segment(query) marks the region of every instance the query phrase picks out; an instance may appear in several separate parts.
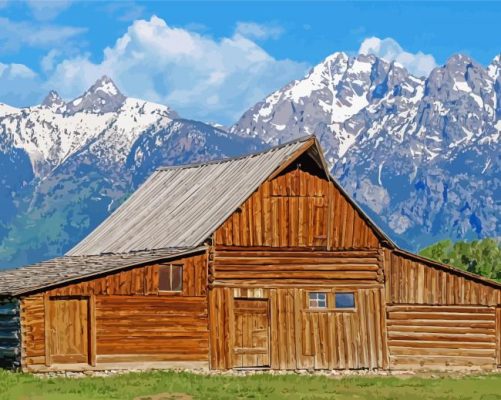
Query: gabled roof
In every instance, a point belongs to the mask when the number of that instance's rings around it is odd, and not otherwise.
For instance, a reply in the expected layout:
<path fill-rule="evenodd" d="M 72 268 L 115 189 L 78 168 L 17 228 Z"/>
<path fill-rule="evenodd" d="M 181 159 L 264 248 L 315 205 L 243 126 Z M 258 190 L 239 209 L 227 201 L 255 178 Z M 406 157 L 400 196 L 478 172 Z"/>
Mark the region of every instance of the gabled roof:
<path fill-rule="evenodd" d="M 272 148 L 266 151 L 235 158 L 190 165 L 162 168 L 153 173 L 139 189 L 100 225 L 83 240 L 66 254 L 69 255 L 85 255 L 105 253 L 120 253 L 142 250 L 175 247 L 191 247 L 200 245 L 274 172 L 291 159 L 315 147 L 315 138 L 305 137 Z M 318 163 L 322 163 L 323 159 L 316 158 Z"/>
<path fill-rule="evenodd" d="M 196 248 L 175 248 L 135 252 L 124 254 L 107 254 L 87 256 L 65 256 L 19 268 L 0 272 L 0 296 L 14 296 L 35 291 L 42 288 L 46 288 L 81 279 L 124 269 L 130 267 L 156 262 L 165 261 L 205 250 L 205 246 Z"/>
<path fill-rule="evenodd" d="M 263 182 L 277 175 L 303 154 L 308 154 L 324 172 L 346 199 L 361 215 L 384 245 L 404 255 L 442 267 L 484 283 L 500 288 L 500 283 L 435 262 L 401 250 L 376 225 L 350 197 L 330 174 L 320 146 L 314 137 L 308 136 L 280 145 L 263 152 L 246 155 L 241 157 L 196 164 L 158 169 L 128 200 L 81 242 L 62 257 L 18 269 L 0 272 L 0 295 L 14 296 L 139 265 L 176 258 L 205 250 L 204 243 L 216 229 L 242 205 Z"/>

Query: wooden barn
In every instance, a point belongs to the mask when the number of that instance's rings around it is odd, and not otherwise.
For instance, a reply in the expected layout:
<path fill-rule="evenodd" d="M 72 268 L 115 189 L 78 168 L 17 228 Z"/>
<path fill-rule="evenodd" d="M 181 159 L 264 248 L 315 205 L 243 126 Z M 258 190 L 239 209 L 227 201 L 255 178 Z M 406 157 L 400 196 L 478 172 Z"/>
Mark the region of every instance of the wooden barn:
<path fill-rule="evenodd" d="M 412 254 L 397 247 L 356 205 L 330 175 L 316 139 L 303 138 L 262 152 L 238 158 L 157 170 L 130 198 L 86 238 L 63 257 L 0 273 L 0 363 L 6 367 L 19 367 L 25 371 L 184 367 L 220 369 L 245 368 L 296 370 L 340 369 L 495 368 L 501 365 L 501 284 Z"/>

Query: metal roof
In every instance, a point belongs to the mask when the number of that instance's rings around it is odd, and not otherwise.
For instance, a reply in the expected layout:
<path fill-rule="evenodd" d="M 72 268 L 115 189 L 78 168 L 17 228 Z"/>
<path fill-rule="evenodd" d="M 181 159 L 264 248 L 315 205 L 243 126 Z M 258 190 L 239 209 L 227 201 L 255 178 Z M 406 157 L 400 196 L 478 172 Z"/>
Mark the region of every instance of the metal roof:
<path fill-rule="evenodd" d="M 100 225 L 83 240 L 66 254 L 71 256 L 107 253 L 123 253 L 151 249 L 178 247 L 191 247 L 200 245 L 277 169 L 299 151 L 316 143 L 313 137 L 304 137 L 297 140 L 274 147 L 266 151 L 235 158 L 192 165 L 162 168 L 153 173 L 138 190 Z"/>
<path fill-rule="evenodd" d="M 203 251 L 205 247 L 185 249 L 175 248 L 119 254 L 107 254 L 87 256 L 65 256 L 16 269 L 0 271 L 0 296 L 13 296 L 34 291 L 38 289 L 49 287 L 83 278 L 90 277 L 138 265 L 167 260 L 181 256 Z"/>

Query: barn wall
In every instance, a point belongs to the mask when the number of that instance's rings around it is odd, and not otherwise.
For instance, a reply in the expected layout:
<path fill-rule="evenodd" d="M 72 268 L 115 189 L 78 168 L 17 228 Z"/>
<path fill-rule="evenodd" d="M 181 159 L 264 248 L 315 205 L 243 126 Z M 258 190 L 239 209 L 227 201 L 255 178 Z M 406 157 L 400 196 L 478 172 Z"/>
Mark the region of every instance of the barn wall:
<path fill-rule="evenodd" d="M 52 296 L 85 296 L 93 299 L 94 308 L 96 353 L 95 358 L 98 364 L 103 363 L 173 361 L 208 361 L 207 269 L 207 256 L 203 254 L 173 261 L 165 264 L 183 264 L 183 292 L 179 294 L 166 294 L 158 291 L 158 274 L 159 264 L 143 266 L 74 284 L 63 286 L 41 293 L 21 298 L 22 352 L 22 364 L 25 369 L 33 369 L 46 364 L 45 323 L 45 301 Z"/>
<path fill-rule="evenodd" d="M 491 368 L 496 366 L 496 349 L 501 333 L 501 328 L 496 326 L 496 307 L 500 302 L 501 290 L 445 267 L 435 266 L 412 257 L 385 250 L 385 267 L 388 338 L 391 366 L 395 368 L 438 368 L 471 367 Z"/>
<path fill-rule="evenodd" d="M 16 368 L 20 366 L 20 355 L 21 351 L 20 338 L 20 327 L 19 304 L 17 299 L 0 299 L 0 367 L 5 368 Z"/>
<path fill-rule="evenodd" d="M 389 250 L 385 250 L 385 261 L 386 293 L 387 302 L 393 304 L 465 305 L 480 305 L 495 306 L 501 303 L 501 290 L 493 286 L 480 282 L 453 270 L 428 264 L 410 257 L 406 257 Z"/>
<path fill-rule="evenodd" d="M 234 299 L 240 297 L 261 298 L 270 299 L 270 352 L 272 369 L 323 369 L 364 368 L 387 368 L 387 349 L 383 334 L 385 321 L 383 317 L 384 301 L 383 290 L 376 288 L 369 289 L 349 288 L 355 292 L 357 307 L 356 312 L 335 310 L 315 311 L 308 309 L 305 304 L 306 296 L 309 291 L 326 291 L 331 293 L 335 291 L 336 287 L 280 288 L 261 289 L 259 294 L 240 292 L 240 288 L 218 287 L 211 290 L 209 295 L 211 355 L 211 368 L 220 369 L 231 368 L 235 366 L 233 347 L 235 337 L 234 316 L 232 312 Z"/>
<path fill-rule="evenodd" d="M 272 180 L 264 182 L 260 187 L 215 233 L 215 246 L 255 246 L 291 248 L 300 247 L 313 247 L 321 249 L 350 249 L 377 248 L 379 242 L 372 229 L 332 182 L 328 181 L 320 170 L 311 166 L 311 162 L 304 158 Z"/>
<path fill-rule="evenodd" d="M 209 264 L 210 278 L 212 288 L 209 293 L 211 367 L 225 369 L 235 366 L 235 353 L 232 347 L 235 341 L 234 298 L 264 298 L 269 300 L 270 319 L 271 369 L 381 368 L 386 367 L 388 358 L 386 344 L 384 311 L 385 305 L 381 257 L 378 251 L 355 251 L 315 252 L 283 250 L 263 250 L 250 248 L 234 250 L 216 249 Z M 337 291 L 350 291 L 355 293 L 356 310 L 341 310 L 332 308 L 333 293 Z M 307 294 L 311 291 L 329 292 L 329 308 L 325 310 L 312 310 L 307 307 Z"/>

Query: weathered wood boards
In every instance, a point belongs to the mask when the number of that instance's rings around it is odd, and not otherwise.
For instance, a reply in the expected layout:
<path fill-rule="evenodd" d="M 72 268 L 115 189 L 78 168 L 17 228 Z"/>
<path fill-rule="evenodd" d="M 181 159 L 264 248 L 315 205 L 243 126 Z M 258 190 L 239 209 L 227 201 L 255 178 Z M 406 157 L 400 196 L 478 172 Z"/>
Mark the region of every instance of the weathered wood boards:
<path fill-rule="evenodd" d="M 19 304 L 18 299 L 0 299 L 0 367 L 9 368 L 17 368 L 20 364 L 20 327 Z"/>
<path fill-rule="evenodd" d="M 269 304 L 269 317 L 271 344 L 270 367 L 274 369 L 332 369 L 355 368 L 386 368 L 388 356 L 384 335 L 385 330 L 383 289 L 355 289 L 357 306 L 355 310 L 346 311 L 330 309 L 324 311 L 307 309 L 306 294 L 310 291 L 323 291 L 327 289 L 311 287 L 307 289 L 292 288 L 288 289 L 268 289 L 263 295 Z M 215 288 L 209 293 L 210 305 L 211 368 L 225 369 L 237 366 L 248 366 L 251 361 L 256 362 L 255 358 L 250 361 L 242 360 L 240 348 L 242 346 L 241 337 L 247 335 L 252 338 L 253 326 L 243 326 L 240 315 L 241 300 L 242 290 L 237 288 Z M 251 297 L 249 301 L 259 301 Z M 260 347 L 265 356 L 264 347 Z M 262 322 L 257 326 L 265 326 Z"/>
<path fill-rule="evenodd" d="M 86 364 L 90 365 L 174 361 L 207 361 L 208 357 L 207 260 L 205 253 L 174 261 L 183 267 L 183 286 L 181 292 L 165 293 L 160 291 L 158 285 L 158 274 L 159 264 L 147 265 L 68 285 L 25 297 L 21 299 L 22 357 L 22 367 L 29 370 L 54 364 Z"/>
<path fill-rule="evenodd" d="M 231 331 L 234 332 L 233 355 L 233 367 L 270 367 L 270 320 L 269 303 L 268 299 L 235 298 L 233 303 L 234 323 L 235 325 Z"/>
<path fill-rule="evenodd" d="M 433 368 L 438 366 L 453 367 L 457 366 L 472 367 L 483 367 L 492 368 L 496 363 L 496 312 L 494 307 L 466 306 L 453 306 L 396 305 L 388 307 L 388 341 L 392 366 L 400 368 L 407 368 L 424 367 Z"/>
<path fill-rule="evenodd" d="M 308 158 L 303 158 L 274 179 L 264 182 L 261 186 L 215 233 L 215 244 L 225 246 L 258 246 L 288 248 L 301 247 L 337 249 L 378 248 L 378 239 L 374 231 L 340 191 L 328 180 L 320 169 L 314 167 Z"/>
<path fill-rule="evenodd" d="M 494 306 L 501 303 L 501 290 L 494 285 L 481 282 L 437 263 L 427 263 L 409 255 L 405 255 L 389 250 L 385 250 L 385 261 L 386 297 L 388 303 L 401 304 L 469 305 L 485 305 Z"/>
<path fill-rule="evenodd" d="M 411 255 L 385 250 L 384 264 L 386 283 L 386 299 L 388 303 L 387 324 L 391 366 L 395 368 L 440 368 L 462 367 L 493 368 L 498 364 L 497 355 L 501 333 L 501 327 L 496 324 L 496 307 L 501 301 L 501 291 L 493 285 L 478 280 L 436 263 L 426 262 Z"/>
<path fill-rule="evenodd" d="M 47 299 L 46 320 L 48 320 L 46 350 L 46 358 L 49 362 L 49 365 L 53 363 L 89 363 L 89 338 L 90 334 L 89 313 L 89 299 L 80 297 L 61 297 Z"/>

